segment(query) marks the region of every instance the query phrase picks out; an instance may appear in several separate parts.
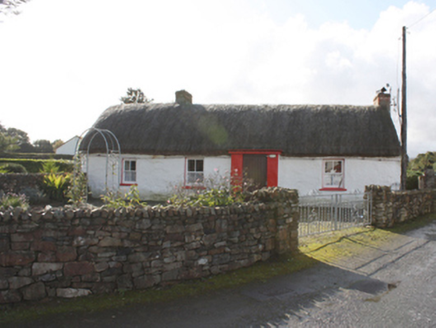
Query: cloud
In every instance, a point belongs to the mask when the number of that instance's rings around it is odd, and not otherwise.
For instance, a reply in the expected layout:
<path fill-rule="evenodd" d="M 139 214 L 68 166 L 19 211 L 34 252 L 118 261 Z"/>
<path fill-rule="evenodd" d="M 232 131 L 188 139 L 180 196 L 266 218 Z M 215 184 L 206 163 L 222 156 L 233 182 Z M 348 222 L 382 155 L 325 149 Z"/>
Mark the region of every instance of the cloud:
<path fill-rule="evenodd" d="M 287 19 L 278 21 L 262 1 L 206 1 L 202 0 L 178 1 L 173 0 L 151 1 L 126 0 L 122 2 L 111 0 L 93 0 L 82 6 L 72 3 L 53 0 L 39 0 L 23 6 L 23 13 L 0 24 L 3 45 L 0 107 L 8 112 L 2 115 L 2 124 L 19 128 L 29 132 L 31 139 L 68 139 L 90 127 L 104 109 L 117 103 L 129 87 L 140 88 L 156 102 L 173 102 L 175 90 L 185 89 L 192 93 L 196 103 L 314 103 L 371 104 L 375 91 L 388 82 L 393 86 L 395 95 L 400 81 L 400 46 L 401 26 L 410 26 L 430 12 L 429 6 L 411 1 L 401 8 L 391 6 L 382 12 L 372 29 L 355 29 L 346 22 L 329 21 L 316 27 L 309 25 L 307 17 L 293 11 Z M 412 154 L 435 149 L 436 129 L 432 129 L 435 105 L 431 96 L 436 80 L 436 45 L 432 41 L 436 25 L 436 15 L 430 15 L 411 28 L 408 36 L 409 120 L 409 149 Z"/>

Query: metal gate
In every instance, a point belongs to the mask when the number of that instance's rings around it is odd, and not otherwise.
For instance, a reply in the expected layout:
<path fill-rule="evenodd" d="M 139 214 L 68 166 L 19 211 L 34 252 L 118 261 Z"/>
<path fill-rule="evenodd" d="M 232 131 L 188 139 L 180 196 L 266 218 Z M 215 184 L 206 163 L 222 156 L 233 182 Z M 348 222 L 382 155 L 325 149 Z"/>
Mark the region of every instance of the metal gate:
<path fill-rule="evenodd" d="M 363 226 L 371 224 L 372 199 L 370 191 L 366 193 L 352 194 L 320 195 L 310 196 L 301 196 L 299 200 L 299 211 L 300 215 L 299 226 L 299 237 L 336 230 L 346 229 L 352 227 Z"/>

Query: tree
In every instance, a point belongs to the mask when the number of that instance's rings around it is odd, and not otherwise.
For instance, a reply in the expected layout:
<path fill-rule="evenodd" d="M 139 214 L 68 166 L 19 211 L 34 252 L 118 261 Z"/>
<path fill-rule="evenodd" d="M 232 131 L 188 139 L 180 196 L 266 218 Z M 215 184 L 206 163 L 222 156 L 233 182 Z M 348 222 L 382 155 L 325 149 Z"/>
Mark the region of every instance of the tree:
<path fill-rule="evenodd" d="M 8 133 L 8 129 L 6 129 L 0 122 L 0 153 L 13 151 L 19 148 L 17 139 L 12 136 L 11 137 Z"/>
<path fill-rule="evenodd" d="M 19 147 L 17 144 L 17 140 L 14 138 L 9 136 L 3 132 L 0 132 L 0 153 L 12 151 L 18 149 Z"/>
<path fill-rule="evenodd" d="M 436 169 L 436 153 L 434 152 L 428 152 L 424 154 L 418 154 L 418 156 L 414 159 L 409 162 L 408 170 L 417 171 L 423 173 L 424 173 L 425 169 L 432 168 Z"/>
<path fill-rule="evenodd" d="M 57 151 L 55 150 L 64 144 L 64 142 L 60 139 L 56 139 L 56 140 L 52 142 L 52 146 L 54 151 Z"/>
<path fill-rule="evenodd" d="M 42 139 L 43 140 L 36 140 L 33 144 L 35 148 L 35 151 L 39 153 L 52 153 L 54 152 L 53 147 L 50 141 Z"/>
<path fill-rule="evenodd" d="M 140 89 L 127 88 L 127 96 L 125 97 L 121 97 L 120 99 L 123 103 L 127 104 L 134 103 L 149 103 L 153 101 L 153 99 L 148 99 Z"/>
<path fill-rule="evenodd" d="M 5 131 L 7 136 L 15 138 L 18 146 L 17 151 L 20 152 L 33 152 L 34 148 L 30 142 L 29 136 L 26 132 L 19 129 L 13 128 L 9 128 Z"/>

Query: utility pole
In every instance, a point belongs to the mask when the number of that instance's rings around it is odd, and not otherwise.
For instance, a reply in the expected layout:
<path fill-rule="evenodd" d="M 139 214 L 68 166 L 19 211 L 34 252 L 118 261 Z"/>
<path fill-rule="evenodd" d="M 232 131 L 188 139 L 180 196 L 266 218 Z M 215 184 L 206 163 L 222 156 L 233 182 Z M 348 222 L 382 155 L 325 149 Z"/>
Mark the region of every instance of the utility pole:
<path fill-rule="evenodd" d="M 401 190 L 406 191 L 407 167 L 408 163 L 407 146 L 407 89 L 406 66 L 406 26 L 403 26 L 402 31 L 402 76 L 401 109 Z"/>

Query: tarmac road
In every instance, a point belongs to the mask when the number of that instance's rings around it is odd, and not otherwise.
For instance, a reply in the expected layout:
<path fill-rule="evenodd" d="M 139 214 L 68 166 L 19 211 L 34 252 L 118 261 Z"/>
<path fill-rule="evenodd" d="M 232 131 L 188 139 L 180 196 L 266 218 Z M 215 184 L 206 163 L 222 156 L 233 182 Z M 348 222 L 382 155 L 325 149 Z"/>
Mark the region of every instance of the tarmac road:
<path fill-rule="evenodd" d="M 137 306 L 96 313 L 55 316 L 15 327 L 90 327 L 94 328 L 129 327 L 288 327 L 436 327 L 436 222 L 425 227 L 397 237 L 391 244 L 368 250 L 348 260 L 329 264 L 322 263 L 307 270 L 273 279 L 264 283 L 256 283 L 239 288 L 163 304 Z"/>

